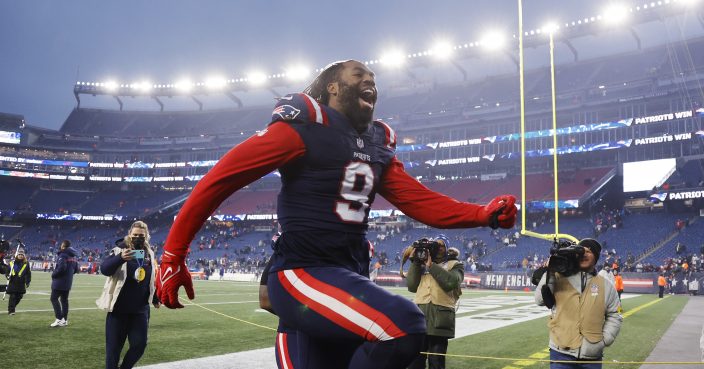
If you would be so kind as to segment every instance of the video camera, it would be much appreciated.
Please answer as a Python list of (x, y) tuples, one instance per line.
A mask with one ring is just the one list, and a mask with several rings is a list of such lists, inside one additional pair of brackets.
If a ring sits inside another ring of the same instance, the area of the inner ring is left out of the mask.
[(414, 263), (419, 264), (423, 264), (427, 262), (428, 258), (431, 258), (438, 253), (440, 245), (437, 241), (431, 240), (427, 238), (422, 238), (412, 243), (412, 247), (414, 248), (413, 253), (410, 258)]
[(561, 275), (568, 276), (575, 274), (579, 271), (579, 263), (585, 252), (584, 247), (578, 245), (571, 241), (555, 241), (552, 248), (550, 250), (550, 256), (548, 264), (548, 271), (560, 273)]
[(535, 270), (532, 276), (531, 282), (537, 286), (545, 272), (549, 272), (553, 274), (557, 272), (564, 276), (569, 276), (578, 272), (580, 260), (584, 254), (584, 247), (567, 240), (557, 240), (556, 238), (550, 250), (550, 256), (547, 267), (541, 267)]

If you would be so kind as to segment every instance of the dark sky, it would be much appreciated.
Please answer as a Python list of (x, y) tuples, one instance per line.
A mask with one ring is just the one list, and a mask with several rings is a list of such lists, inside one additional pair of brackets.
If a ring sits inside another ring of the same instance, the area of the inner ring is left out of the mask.
[[(437, 38), (447, 38), (458, 44), (478, 39), (485, 29), (497, 28), (513, 33), (516, 29), (517, 15), (516, 2), (512, 0), (442, 0), (438, 1), (382, 0), (337, 1), (333, 0), (279, 1), (192, 0), (132, 0), (110, 1), (82, 0), (9, 0), (0, 2), (0, 112), (25, 115), (28, 124), (57, 129), (75, 105), (72, 89), (76, 80), (99, 81), (110, 79), (125, 83), (147, 79), (156, 83), (171, 83), (186, 75), (196, 82), (214, 73), (227, 77), (241, 77), (255, 68), (276, 74), (293, 61), (319, 67), (331, 61), (346, 58), (365, 60), (377, 58), (390, 47), (398, 45), (408, 52), (426, 50)], [(563, 22), (598, 14), (608, 1), (524, 0), (525, 28), (537, 28), (552, 18)], [(682, 38), (684, 34), (702, 32), (694, 20), (684, 19), (642, 31), (647, 39), (649, 32), (670, 41)], [(612, 48), (633, 46), (617, 45), (619, 38), (594, 40), (582, 53), (588, 57), (590, 50), (605, 52)], [(624, 1), (628, 5), (641, 5), (643, 1)], [(630, 42), (625, 32), (620, 38), (623, 44)]]

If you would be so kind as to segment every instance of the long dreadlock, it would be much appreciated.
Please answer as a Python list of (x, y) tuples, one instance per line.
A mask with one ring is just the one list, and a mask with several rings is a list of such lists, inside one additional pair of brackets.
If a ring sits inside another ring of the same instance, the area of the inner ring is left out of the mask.
[(330, 95), (327, 89), (328, 84), (335, 82), (339, 76), (339, 72), (342, 70), (343, 64), (352, 60), (348, 60), (338, 61), (328, 64), (313, 81), (310, 85), (303, 90), (303, 93), (307, 94), (312, 97), (321, 104), (328, 105), (330, 99)]

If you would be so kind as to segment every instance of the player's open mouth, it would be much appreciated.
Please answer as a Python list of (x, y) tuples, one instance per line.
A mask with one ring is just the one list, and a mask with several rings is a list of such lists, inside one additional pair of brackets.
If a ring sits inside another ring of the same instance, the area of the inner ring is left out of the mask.
[(365, 89), (364, 89), (359, 93), (361, 105), (370, 108), (368, 109), (373, 109), (376, 101), (376, 93), (374, 89), (372, 88), (367, 88)]

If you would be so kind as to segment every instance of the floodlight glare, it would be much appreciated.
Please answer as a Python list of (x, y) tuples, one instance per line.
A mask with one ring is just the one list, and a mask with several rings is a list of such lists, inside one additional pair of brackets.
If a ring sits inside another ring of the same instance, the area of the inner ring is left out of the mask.
[(286, 70), (286, 76), (289, 80), (294, 81), (301, 81), (307, 79), (310, 74), (310, 69), (303, 66), (292, 66)]
[(559, 26), (557, 23), (553, 22), (550, 22), (546, 24), (541, 28), (542, 32), (550, 34), (554, 34), (559, 30)]
[(431, 50), (434, 56), (439, 59), (447, 59), (451, 57), (454, 51), (450, 42), (444, 41), (439, 41)]
[(205, 84), (207, 88), (212, 89), (222, 89), (226, 84), (226, 80), (223, 78), (218, 76), (214, 76), (207, 79), (206, 78)]
[(175, 88), (180, 91), (185, 93), (190, 92), (193, 86), (193, 83), (189, 80), (181, 80), (175, 84)]
[(252, 72), (254, 73), (250, 73), (247, 77), (247, 80), (250, 84), (254, 86), (258, 86), (262, 85), (266, 82), (267, 78), (266, 74), (262, 72)]
[(502, 49), (505, 45), (506, 40), (504, 36), (499, 32), (495, 31), (491, 31), (486, 33), (480, 42), (483, 47), (489, 50), (497, 50)]
[(107, 91), (114, 91), (117, 89), (118, 85), (115, 81), (114, 81), (111, 80), (104, 83), (104, 86)]
[(140, 82), (134, 83), (134, 87), (138, 90), (142, 91), (143, 92), (147, 92), (151, 90), (152, 88), (152, 83), (148, 81), (144, 81)]
[(391, 51), (384, 55), (380, 60), (381, 63), (390, 67), (400, 67), (405, 63), (406, 59), (406, 54), (398, 50), (394, 50), (396, 51)]
[(627, 7), (622, 4), (612, 3), (604, 9), (604, 20), (609, 24), (618, 24), (624, 21), (628, 16), (629, 12)]

